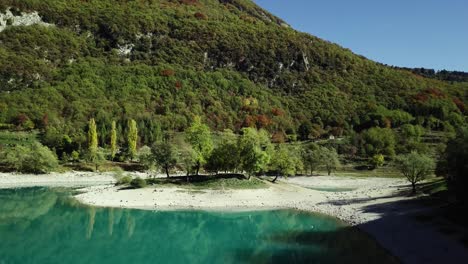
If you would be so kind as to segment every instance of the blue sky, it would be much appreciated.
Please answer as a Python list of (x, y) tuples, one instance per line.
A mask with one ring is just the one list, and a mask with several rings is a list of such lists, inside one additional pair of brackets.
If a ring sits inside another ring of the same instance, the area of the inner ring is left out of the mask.
[(296, 29), (336, 43), (368, 58), (376, 61), (392, 65), (410, 67), (423, 67), (427, 68), (468, 71), (468, 0), (254, 0), (257, 4), (283, 19)]

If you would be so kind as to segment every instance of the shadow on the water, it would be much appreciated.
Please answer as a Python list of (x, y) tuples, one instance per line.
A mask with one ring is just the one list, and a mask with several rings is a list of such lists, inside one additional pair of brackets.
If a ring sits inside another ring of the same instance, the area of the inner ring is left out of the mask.
[(373, 263), (378, 263), (382, 264), (393, 263), (399, 263), (398, 259), (392, 256), (382, 248), (370, 237), (358, 229), (353, 227), (344, 227), (336, 231), (318, 231), (308, 230), (276, 233), (270, 236), (264, 238), (267, 242), (283, 246), (279, 250), (263, 249), (259, 247), (248, 249), (244, 249), (236, 251), (236, 257), (240, 262), (253, 263), (354, 263), (358, 264)]

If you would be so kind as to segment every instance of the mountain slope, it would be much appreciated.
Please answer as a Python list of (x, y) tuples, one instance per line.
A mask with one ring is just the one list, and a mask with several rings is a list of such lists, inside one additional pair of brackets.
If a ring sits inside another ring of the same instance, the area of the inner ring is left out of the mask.
[[(118, 0), (3, 0), (0, 5), (3, 11), (4, 29), (0, 34), (0, 122), (21, 127), (52, 127), (81, 140), (87, 118), (96, 117), (104, 133), (114, 118), (123, 124), (128, 117), (139, 121), (141, 130), (149, 143), (153, 128), (156, 124), (164, 129), (183, 130), (195, 114), (204, 116), (205, 121), (213, 128), (219, 130), (230, 128), (236, 130), (244, 126), (262, 127), (278, 134), (294, 134), (301, 123), (312, 122), (316, 135), (333, 132), (339, 134), (372, 126), (397, 126), (407, 122), (418, 122), (434, 129), (456, 126), (463, 121), (468, 88), (468, 83), (452, 84), (419, 76), (405, 70), (394, 69), (369, 60), (337, 45), (291, 29), (286, 23), (263, 10), (248, 0)], [(36, 11), (42, 20), (19, 23)]]

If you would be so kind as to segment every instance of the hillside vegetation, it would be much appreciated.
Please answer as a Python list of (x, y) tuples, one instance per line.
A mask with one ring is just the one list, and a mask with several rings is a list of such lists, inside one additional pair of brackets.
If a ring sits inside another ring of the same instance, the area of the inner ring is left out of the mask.
[[(117, 120), (118, 135), (125, 135), (125, 125), (130, 118), (136, 120), (140, 134), (139, 145), (150, 144), (162, 136), (162, 131), (183, 131), (189, 126), (195, 115), (199, 115), (212, 130), (221, 131), (228, 128), (238, 133), (244, 127), (263, 128), (270, 132), (276, 142), (294, 140), (298, 134), (303, 139), (318, 138), (332, 134), (337, 136), (353, 134), (374, 127), (398, 128), (406, 124), (421, 125), (429, 129), (453, 132), (454, 128), (466, 123), (466, 104), (468, 100), (468, 84), (463, 82), (453, 84), (435, 79), (425, 78), (406, 70), (391, 68), (369, 60), (337, 45), (294, 30), (282, 21), (247, 0), (4, 0), (0, 4), (0, 12), (10, 12), (15, 16), (6, 20), (6, 28), (0, 32), (0, 123), (3, 128), (22, 130), (38, 129), (42, 131), (42, 141), (46, 144), (59, 140), (65, 135), (79, 148), (86, 142), (86, 124), (91, 117), (96, 119), (101, 144), (107, 142), (112, 121)], [(17, 18), (37, 11), (44, 24), (22, 26), (14, 24)]]

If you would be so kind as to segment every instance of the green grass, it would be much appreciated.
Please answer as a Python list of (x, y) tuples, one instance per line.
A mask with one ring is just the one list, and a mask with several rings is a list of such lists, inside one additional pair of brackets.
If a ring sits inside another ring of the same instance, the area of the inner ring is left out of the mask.
[[(395, 169), (390, 167), (379, 168), (374, 170), (357, 170), (350, 167), (345, 167), (347, 168), (341, 168), (336, 171), (332, 172), (331, 176), (344, 177), (367, 177), (390, 178), (402, 178), (403, 176), (402, 174)], [(314, 171), (314, 175), (326, 176), (329, 174), (325, 171), (320, 170), (315, 172)]]
[(447, 183), (445, 179), (442, 177), (435, 177), (427, 180), (419, 185), (419, 190), (428, 195), (437, 195), (448, 191)]
[(194, 183), (193, 184), (192, 188), (197, 189), (253, 189), (257, 189), (266, 188), (267, 184), (264, 181), (257, 178), (251, 178), (250, 180), (233, 178), (229, 179), (218, 179), (214, 178), (207, 181)]
[(208, 189), (214, 190), (237, 189), (256, 189), (267, 188), (268, 186), (266, 182), (262, 180), (257, 178), (245, 179), (241, 177), (228, 177), (206, 176), (200, 176), (195, 180), (187, 181), (186, 177), (178, 177), (164, 178), (148, 179), (148, 184), (153, 184), (157, 186), (166, 186), (179, 187), (191, 190), (198, 191)]

